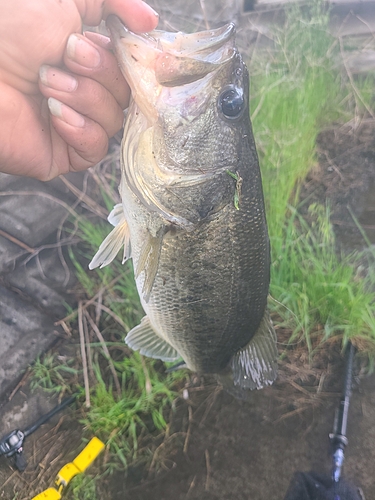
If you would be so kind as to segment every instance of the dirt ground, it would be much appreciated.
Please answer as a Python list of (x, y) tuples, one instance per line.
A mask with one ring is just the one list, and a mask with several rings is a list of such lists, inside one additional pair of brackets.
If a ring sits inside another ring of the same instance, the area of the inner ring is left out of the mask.
[(347, 250), (352, 250), (367, 247), (356, 224), (353, 215), (363, 227), (369, 240), (375, 244), (375, 129), (373, 119), (358, 124), (354, 123), (324, 131), (320, 135), (317, 142), (318, 160), (315, 168), (311, 170), (301, 190), (300, 199), (309, 201), (302, 209), (306, 214), (306, 209), (310, 204), (315, 202), (324, 203), (328, 202), (332, 212), (331, 220), (336, 234), (338, 245)]
[[(247, 402), (238, 401), (214, 384), (213, 380), (199, 380), (194, 377), (187, 393), (188, 399), (179, 398), (171, 415), (168, 434), (156, 450), (151, 467), (131, 466), (125, 478), (124, 472), (104, 477), (99, 485), (99, 498), (106, 500), (244, 500), (283, 499), (293, 474), (298, 470), (330, 473), (330, 448), (328, 434), (332, 431), (334, 415), (340, 396), (343, 366), (337, 346), (331, 345), (324, 354), (321, 366), (302, 369), (298, 375), (291, 377), (291, 372), (296, 366), (296, 359), (286, 358), (282, 363), (279, 380), (273, 387), (253, 393)], [(84, 431), (78, 423), (82, 412), (74, 407), (55, 417), (52, 423), (41, 428), (27, 440), (25, 451), (29, 464), (28, 469), (22, 474), (12, 471), (9, 461), (2, 460), (0, 466), (0, 498), (28, 500), (35, 492), (52, 485), (54, 477), (60, 467), (75, 456)], [(375, 376), (355, 380), (349, 416), (349, 442), (343, 476), (362, 489), (367, 500), (375, 498), (375, 480), (373, 475), (375, 428), (373, 424), (375, 417)], [(102, 474), (106, 467), (102, 461), (108, 457), (101, 456), (90, 470), (89, 475)], [(14, 405), (22, 406), (28, 395), (28, 389), (23, 387), (15, 397)], [(319, 389), (305, 381), (320, 379)], [(302, 349), (300, 363), (304, 363)], [(356, 374), (361, 370), (357, 363)]]
[[(130, 479), (125, 484), (122, 477), (116, 477), (117, 487), (110, 498), (121, 499), (152, 500), (156, 498), (166, 500), (246, 500), (283, 499), (292, 476), (298, 470), (330, 473), (330, 462), (328, 433), (332, 431), (332, 426), (338, 393), (324, 391), (315, 397), (291, 387), (277, 386), (254, 394), (252, 400), (245, 403), (235, 400), (222, 391), (205, 391), (200, 396), (206, 396), (206, 401), (192, 410), (187, 432), (177, 447), (175, 438), (173, 448), (171, 441), (169, 453), (165, 451), (164, 468), (155, 477), (135, 486)], [(344, 475), (362, 489), (367, 499), (375, 498), (375, 481), (372, 474), (374, 457), (371, 440), (374, 436), (373, 421), (375, 414), (374, 378), (361, 382), (361, 389), (357, 388), (354, 393), (350, 417), (349, 445)], [(311, 400), (304, 411), (296, 411), (294, 402), (302, 398)], [(285, 398), (288, 392), (288, 408), (285, 414)]]

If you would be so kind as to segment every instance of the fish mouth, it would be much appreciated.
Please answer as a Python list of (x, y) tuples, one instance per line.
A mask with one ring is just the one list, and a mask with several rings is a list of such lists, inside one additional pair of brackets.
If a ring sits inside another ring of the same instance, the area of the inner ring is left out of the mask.
[[(236, 30), (234, 24), (230, 23), (218, 28), (190, 34), (179, 32), (168, 32), (160, 30), (155, 30), (148, 33), (137, 34), (132, 32), (126, 28), (117, 16), (112, 14), (107, 17), (106, 24), (111, 34), (111, 38), (116, 41), (120, 39), (127, 39), (129, 43), (137, 41), (159, 50), (178, 53), (178, 55), (186, 56), (187, 55), (204, 58), (209, 57), (214, 63), (215, 57), (221, 58), (224, 55), (215, 52), (221, 48), (230, 40), (234, 38)], [(215, 61), (219, 64), (220, 60)]]
[(178, 86), (193, 82), (202, 78), (232, 58), (235, 53), (234, 41), (235, 33), (235, 26), (231, 23), (219, 28), (196, 33), (188, 34), (179, 32), (173, 33), (157, 30), (143, 34), (136, 34), (128, 30), (116, 16), (110, 15), (106, 21), (120, 66), (132, 88), (132, 80), (131, 73), (135, 66), (141, 66), (154, 73), (157, 83), (163, 86)]

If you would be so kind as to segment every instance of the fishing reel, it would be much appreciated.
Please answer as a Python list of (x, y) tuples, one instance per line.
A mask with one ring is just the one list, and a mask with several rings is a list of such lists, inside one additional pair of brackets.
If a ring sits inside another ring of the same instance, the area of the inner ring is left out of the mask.
[(0, 456), (3, 455), (8, 458), (11, 458), (14, 462), (15, 467), (22, 473), (28, 466), (23, 454), (23, 445), (25, 438), (34, 432), (43, 424), (49, 420), (53, 416), (75, 400), (78, 394), (75, 394), (65, 399), (58, 405), (49, 412), (41, 417), (32, 425), (22, 431), (18, 429), (14, 430), (4, 437), (0, 439)]
[(25, 434), (20, 430), (14, 430), (0, 440), (0, 456), (3, 455), (8, 458), (12, 458), (17, 469), (22, 472), (26, 469), (27, 463), (23, 455), (23, 443), (25, 438)]

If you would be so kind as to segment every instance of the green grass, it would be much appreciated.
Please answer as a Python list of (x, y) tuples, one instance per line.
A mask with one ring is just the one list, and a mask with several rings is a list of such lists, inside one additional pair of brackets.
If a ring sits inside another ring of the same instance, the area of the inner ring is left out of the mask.
[(73, 478), (68, 488), (68, 497), (71, 500), (99, 500), (100, 498), (97, 491), (97, 478), (93, 478), (84, 474), (80, 474)]
[(317, 3), (316, 10), (309, 19), (303, 17), (298, 8), (292, 8), (287, 12), (286, 29), (275, 28), (276, 49), (270, 54), (262, 52), (251, 61), (252, 101), (252, 121), (262, 168), (264, 190), (267, 208), (270, 237), (281, 237), (289, 204), (295, 202), (298, 196), (298, 182), (302, 180), (315, 162), (315, 150), (316, 138), (321, 128), (345, 114), (340, 103), (348, 94), (348, 87), (343, 87), (340, 75), (332, 67), (332, 59), (336, 54), (334, 39), (328, 34), (327, 27), (328, 19), (322, 8), (319, 14), (319, 3)]
[(101, 288), (103, 292), (102, 301), (108, 312), (103, 313), (100, 320), (100, 330), (104, 338), (115, 337), (115, 341), (106, 343), (113, 354), (111, 359), (121, 391), (120, 395), (116, 390), (116, 385), (107, 363), (108, 359), (102, 350), (100, 342), (92, 342), (94, 382), (90, 397), (91, 406), (86, 412), (82, 422), (88, 430), (106, 442), (112, 452), (120, 461), (124, 467), (144, 454), (143, 458), (147, 458), (148, 451), (143, 449), (140, 455), (138, 439), (142, 430), (157, 434), (166, 429), (165, 413), (171, 406), (177, 395), (176, 389), (178, 384), (186, 376), (184, 371), (173, 372), (169, 374), (164, 374), (163, 364), (158, 361), (145, 358), (129, 350), (123, 341), (127, 332), (138, 323), (144, 314), (140, 304), (134, 281), (131, 263), (121, 264), (120, 260), (116, 260), (104, 268), (89, 271), (78, 261), (82, 258), (91, 258), (108, 232), (109, 227), (106, 223), (93, 225), (90, 221), (81, 221), (80, 226), (81, 237), (85, 244), (84, 250), (80, 251), (81, 255), (71, 252), (71, 258), (75, 265), (78, 278), (88, 297), (94, 296)]
[(71, 366), (74, 360), (68, 358), (65, 363), (61, 363), (53, 353), (47, 353), (41, 358), (39, 355), (32, 367), (32, 374), (33, 376), (30, 384), (32, 389), (41, 388), (48, 392), (59, 394), (68, 390), (69, 391), (72, 384), (71, 378), (77, 375), (77, 369)]
[[(109, 223), (92, 224), (89, 220), (83, 220), (80, 224), (80, 235), (86, 246), (83, 252), (75, 247), (74, 251), (70, 248), (70, 256), (75, 265), (76, 270), (76, 274), (80, 283), (89, 297), (93, 297), (102, 287), (105, 291), (103, 297), (104, 301), (117, 316), (122, 319), (126, 326), (126, 332), (138, 323), (143, 316), (143, 312), (135, 285), (131, 261), (122, 266), (120, 259), (116, 259), (109, 265), (101, 269), (97, 269), (93, 271), (89, 271), (87, 267), (87, 261), (91, 259), (96, 252), (101, 243), (108, 234), (110, 227)], [(80, 263), (80, 258), (86, 258), (84, 266)], [(107, 328), (111, 328), (110, 321)]]
[(321, 1), (316, 1), (310, 14), (304, 16), (297, 6), (287, 11), (286, 29), (275, 28), (276, 47), (271, 54), (262, 52), (254, 57), (250, 64), (252, 75), (252, 118), (255, 138), (260, 159), (272, 253), (271, 294), (276, 300), (270, 302), (271, 309), (276, 308), (286, 324), (292, 328), (291, 342), (302, 337), (311, 351), (313, 334), (319, 331), (323, 341), (335, 335), (342, 336), (344, 345), (349, 338), (366, 338), (375, 345), (374, 292), (375, 279), (371, 271), (362, 275), (357, 271), (363, 259), (359, 254), (337, 255), (328, 211), (323, 207), (312, 207), (314, 224), (310, 226), (299, 214), (299, 185), (316, 162), (316, 138), (321, 129), (333, 122), (343, 123), (368, 108), (374, 88), (374, 78), (371, 76), (357, 80), (355, 92), (350, 82), (335, 67), (340, 54), (338, 42), (328, 32), (328, 16)]
[(118, 397), (103, 379), (100, 372), (96, 369), (97, 383), (91, 397), (92, 406), (82, 423), (93, 433), (104, 440), (125, 467), (140, 457), (138, 439), (142, 429), (147, 435), (158, 434), (166, 429), (165, 411), (170, 408), (177, 395), (172, 388), (182, 374), (163, 376), (155, 367), (155, 361), (147, 360), (142, 360), (138, 352), (115, 363), (116, 369), (121, 377), (122, 397)]
[[(373, 272), (362, 273), (363, 255), (337, 255), (328, 208), (316, 206), (310, 208), (310, 226), (298, 212), (299, 184), (316, 162), (315, 150), (317, 135), (323, 127), (333, 122), (344, 123), (356, 113), (362, 112), (371, 100), (371, 78), (359, 80), (357, 90), (361, 92), (360, 100), (348, 80), (334, 67), (340, 52), (339, 43), (328, 34), (328, 15), (322, 2), (316, 0), (306, 16), (296, 6), (287, 11), (286, 28), (273, 31), (276, 44), (272, 52), (264, 50), (254, 56), (250, 64), (252, 84), (252, 121), (261, 164), (272, 252), (272, 269), (271, 294), (276, 300), (270, 302), (271, 308), (276, 310), (292, 331), (290, 343), (303, 338), (308, 349), (312, 349), (314, 335), (319, 335), (321, 342), (337, 335), (345, 342), (350, 338), (366, 338), (375, 344), (374, 295), (375, 278)], [(129, 457), (136, 458), (138, 451), (137, 437), (148, 418), (155, 430), (164, 428), (164, 409), (173, 400), (173, 380), (160, 374), (153, 361), (143, 360), (135, 353), (113, 363), (121, 380), (121, 386), (127, 395), (125, 401), (117, 398), (100, 370), (96, 370), (96, 385), (92, 395), (93, 408), (88, 412), (85, 424), (94, 432), (112, 436), (115, 429), (119, 429), (120, 440), (110, 438), (111, 444), (125, 466)], [(89, 297), (95, 295), (101, 286), (108, 287), (103, 294), (104, 303), (124, 322), (125, 332), (139, 321), (142, 314), (130, 264), (123, 266), (117, 259), (104, 269), (89, 273), (76, 261), (77, 274)], [(91, 257), (110, 229), (107, 224), (97, 226), (85, 221), (80, 227), (82, 239), (88, 244), (87, 255)], [(119, 327), (109, 315), (103, 315), (101, 326), (104, 335), (118, 331)], [(145, 362), (152, 382), (152, 391), (146, 391)], [(105, 200), (109, 208), (110, 201), (107, 196)], [(119, 280), (110, 285), (119, 276)]]
[[(145, 358), (127, 348), (123, 340), (127, 332), (141, 320), (143, 313), (134, 281), (131, 263), (123, 265), (118, 259), (105, 268), (89, 271), (86, 264), (108, 232), (109, 227), (107, 223), (92, 224), (88, 219), (79, 221), (79, 233), (84, 243), (70, 252), (71, 259), (75, 266), (80, 285), (88, 299), (102, 292), (101, 304), (105, 307), (97, 325), (104, 338), (110, 357), (104, 352), (102, 343), (92, 335), (90, 346), (91, 371), (89, 368), (90, 392), (90, 408), (84, 407), (85, 391), (83, 385), (83, 372), (81, 359), (74, 357), (61, 363), (58, 355), (47, 353), (32, 366), (32, 388), (40, 387), (50, 392), (79, 392), (81, 404), (79, 420), (83, 427), (82, 437), (96, 435), (105, 443), (110, 453), (104, 469), (106, 475), (118, 470), (124, 470), (134, 462), (142, 462), (146, 464), (152, 460), (152, 451), (155, 447), (154, 440), (163, 436), (167, 427), (166, 417), (170, 412), (174, 401), (178, 396), (178, 389), (187, 374), (183, 369), (166, 375), (164, 365), (159, 361)], [(97, 481), (102, 481), (102, 473), (95, 478), (79, 476), (67, 492), (67, 499), (75, 500), (96, 499)], [(78, 352), (78, 311), (73, 311), (68, 322), (72, 332), (72, 342)], [(91, 317), (95, 319), (95, 303), (89, 309)], [(109, 365), (114, 369), (117, 382)]]
[(329, 223), (329, 210), (321, 206), (311, 206), (309, 211), (314, 212), (316, 222), (309, 226), (296, 210), (292, 210), (284, 233), (282, 253), (273, 262), (272, 273), (271, 294), (281, 305), (271, 303), (285, 319), (288, 325), (293, 325), (293, 333), (290, 339), (291, 343), (302, 334), (307, 346), (311, 351), (313, 334), (318, 333), (323, 341), (335, 335), (342, 336), (345, 344), (347, 340), (355, 338), (368, 339), (375, 343), (375, 274), (373, 268), (374, 256), (357, 253), (337, 255), (332, 230)]

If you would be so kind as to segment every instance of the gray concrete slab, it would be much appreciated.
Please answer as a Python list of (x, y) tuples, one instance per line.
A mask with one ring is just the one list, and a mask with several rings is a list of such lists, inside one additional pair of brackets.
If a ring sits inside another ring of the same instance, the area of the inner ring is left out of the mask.
[(4, 231), (29, 246), (34, 247), (41, 243), (51, 234), (55, 232), (62, 220), (67, 214), (67, 209), (61, 205), (60, 200), (57, 193), (47, 185), (34, 179), (15, 177), (10, 183), (8, 175), (5, 180), (6, 186), (1, 183), (2, 177), (0, 177), (0, 192), (2, 192), (0, 199), (0, 229)]
[(0, 286), (0, 399), (4, 397), (17, 383), (28, 365), (33, 362), (40, 353), (52, 346), (58, 337), (58, 330), (54, 324), (54, 320), (23, 299), (18, 295), (10, 290)]
[(7, 273), (9, 273), (15, 269), (18, 259), (28, 253), (19, 246), (0, 234), (0, 275)]
[[(74, 287), (76, 281), (74, 271), (66, 258), (58, 233), (58, 229), (68, 216), (71, 208), (77, 202), (77, 194), (71, 192), (61, 178), (45, 183), (32, 179), (0, 174), (0, 281), (0, 370), (0, 399), (4, 398), (15, 385), (27, 367), (44, 351), (53, 345), (57, 337), (54, 322), (66, 315), (67, 305), (74, 305), (74, 296), (68, 292)], [(86, 173), (75, 174), (75, 181), (70, 180), (80, 192), (87, 188)]]
[(37, 255), (26, 262), (21, 262), (16, 269), (5, 278), (6, 284), (20, 292), (25, 296), (32, 297), (33, 303), (44, 310), (50, 316), (56, 318), (61, 318), (65, 316), (67, 304), (71, 305), (75, 302), (73, 296), (67, 292), (74, 286), (76, 280), (73, 271), (66, 262), (64, 254), (57, 252), (55, 248), (44, 250)]

